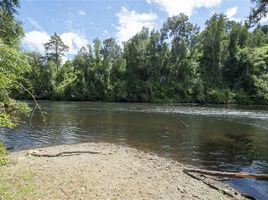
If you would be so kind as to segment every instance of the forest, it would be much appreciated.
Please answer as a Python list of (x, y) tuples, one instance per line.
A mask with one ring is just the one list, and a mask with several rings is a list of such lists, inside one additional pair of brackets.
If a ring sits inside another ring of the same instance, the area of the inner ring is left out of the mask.
[[(268, 26), (258, 26), (251, 31), (243, 24), (228, 20), (223, 14), (215, 14), (205, 23), (205, 29), (201, 31), (197, 25), (191, 23), (186, 15), (182, 14), (167, 19), (160, 30), (150, 30), (145, 27), (131, 39), (122, 44), (118, 44), (114, 38), (109, 38), (102, 41), (96, 39), (78, 52), (73, 59), (62, 63), (62, 58), (69, 49), (55, 32), (51, 37), (50, 41), (44, 45), (45, 55), (35, 52), (27, 52), (27, 59), (30, 69), (23, 74), (23, 85), (28, 88), (39, 99), (62, 100), (97, 101), (138, 102), (186, 102), (209, 103), (229, 103), (266, 104), (268, 100)], [(19, 95), (16, 91), (11, 95), (17, 99), (32, 98), (23, 91)]]
[[(86, 46), (80, 49), (73, 59), (63, 62), (63, 58), (69, 47), (65, 45), (58, 34), (54, 33), (44, 45), (45, 54), (43, 55), (38, 52), (28, 52), (21, 49), (20, 42), (23, 37), (23, 26), (15, 17), (20, 4), (18, 0), (7, 0), (1, 1), (0, 20), (1, 27), (0, 48), (0, 111), (0, 125), (7, 124), (11, 128), (17, 112), (29, 112), (30, 108), (24, 103), (17, 103), (14, 99), (20, 100), (36, 98), (42, 100), (106, 101), (121, 102), (179, 103), (247, 104), (268, 104), (268, 25), (261, 26), (257, 23), (266, 12), (257, 8), (252, 10), (251, 17), (242, 23), (228, 20), (224, 14), (216, 13), (207, 20), (203, 29), (191, 23), (186, 15), (182, 14), (168, 18), (159, 30), (150, 30), (145, 27), (133, 37), (122, 44), (118, 44), (115, 38), (109, 38), (102, 41), (97, 38)], [(261, 3), (267, 7), (266, 1), (257, 4), (261, 9)]]

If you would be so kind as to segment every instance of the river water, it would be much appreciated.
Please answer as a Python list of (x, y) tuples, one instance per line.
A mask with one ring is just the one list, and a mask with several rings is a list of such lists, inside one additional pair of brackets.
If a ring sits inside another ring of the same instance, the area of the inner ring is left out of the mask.
[[(24, 149), (62, 144), (68, 144), (84, 142), (107, 142), (123, 144), (140, 149), (157, 153), (163, 156), (171, 157), (181, 162), (194, 165), (201, 168), (225, 171), (242, 171), (258, 173), (268, 173), (268, 106), (225, 106), (221, 105), (217, 106), (207, 106), (175, 104), (170, 104), (166, 105), (158, 104), (116, 103), (72, 102), (57, 102), (41, 101), (42, 109), (47, 112), (47, 123), (43, 122), (38, 111), (33, 118), (30, 125), (29, 120), (25, 118), (20, 126), (15, 130), (1, 129), (0, 138), (6, 145), (14, 151)], [(258, 199), (268, 199), (268, 182), (248, 179), (241, 180), (230, 180), (226, 182), (241, 191), (251, 195)]]

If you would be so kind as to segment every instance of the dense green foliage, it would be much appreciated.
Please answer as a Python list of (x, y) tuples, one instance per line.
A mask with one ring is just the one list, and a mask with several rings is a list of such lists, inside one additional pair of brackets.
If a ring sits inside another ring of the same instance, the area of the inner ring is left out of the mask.
[[(133, 37), (121, 46), (112, 37), (101, 42), (98, 38), (80, 50), (73, 60), (61, 64), (61, 60), (68, 48), (57, 34), (52, 35), (50, 40), (44, 47), (46, 51), (45, 56), (35, 52), (29, 53), (29, 62), (31, 66), (31, 72), (26, 73), (24, 77), (27, 81), (28, 86), (39, 99), (61, 100), (117, 101), (138, 102), (190, 102), (213, 103), (247, 103), (268, 104), (268, 28), (264, 26), (259, 26), (252, 31), (248, 30), (247, 26), (236, 22), (227, 20), (223, 14), (214, 14), (206, 23), (204, 30), (200, 32), (199, 27), (189, 22), (188, 16), (180, 15), (168, 18), (159, 31), (155, 30), (150, 31), (145, 27)], [(25, 93), (16, 93), (16, 97), (25, 98)]]
[(0, 38), (0, 127), (6, 126), (11, 128), (15, 126), (18, 119), (18, 113), (23, 113), (31, 111), (26, 104), (17, 102), (9, 97), (12, 90), (22, 89), (21, 86), (21, 82), (25, 80), (23, 80), (23, 74), (30, 71), (30, 67), (27, 58), (27, 54), (19, 51), (19, 42), (23, 35), (23, 30), (19, 22), (15, 19), (14, 15), (19, 4), (18, 0), (4, 0), (0, 2), (0, 33), (1, 31)]

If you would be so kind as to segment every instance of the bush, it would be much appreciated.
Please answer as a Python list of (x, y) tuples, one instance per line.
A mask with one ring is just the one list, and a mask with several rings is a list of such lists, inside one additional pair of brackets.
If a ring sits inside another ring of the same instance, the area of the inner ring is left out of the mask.
[(1, 142), (0, 144), (0, 166), (7, 164), (7, 152), (3, 144)]
[(229, 104), (236, 103), (235, 99), (236, 95), (236, 94), (228, 89), (225, 89), (215, 88), (213, 89), (208, 91), (208, 102), (211, 103)]
[(250, 97), (245, 91), (241, 90), (237, 92), (236, 95), (236, 101), (241, 104), (253, 104), (253, 103), (250, 98)]

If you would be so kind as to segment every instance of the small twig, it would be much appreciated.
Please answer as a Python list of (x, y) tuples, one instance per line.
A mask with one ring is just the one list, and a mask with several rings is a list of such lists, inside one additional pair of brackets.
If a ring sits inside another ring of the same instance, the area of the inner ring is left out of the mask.
[(186, 123), (181, 120), (180, 121), (181, 123), (188, 128), (190, 127), (190, 126), (186, 124)]
[(65, 195), (65, 196), (69, 197), (63, 189), (64, 188), (60, 188), (60, 189)]

